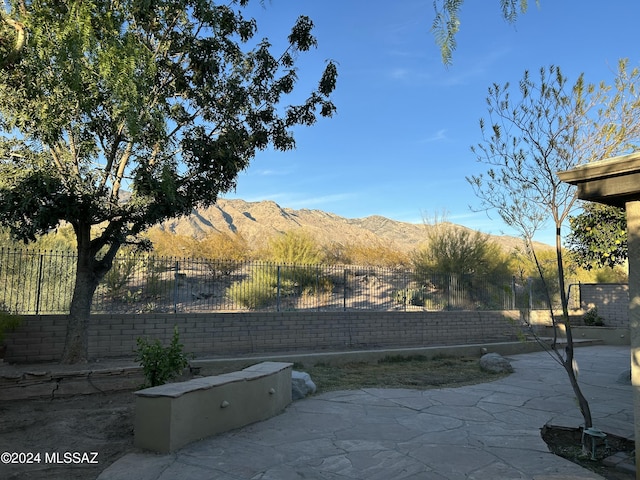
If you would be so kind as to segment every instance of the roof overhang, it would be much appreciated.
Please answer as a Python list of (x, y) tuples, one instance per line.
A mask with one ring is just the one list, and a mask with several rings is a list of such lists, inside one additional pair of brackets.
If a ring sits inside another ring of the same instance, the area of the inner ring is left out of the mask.
[(558, 172), (559, 177), (563, 182), (578, 186), (578, 199), (596, 202), (623, 208), (628, 201), (640, 200), (640, 152), (635, 152), (631, 154), (612, 158), (583, 165), (571, 170)]

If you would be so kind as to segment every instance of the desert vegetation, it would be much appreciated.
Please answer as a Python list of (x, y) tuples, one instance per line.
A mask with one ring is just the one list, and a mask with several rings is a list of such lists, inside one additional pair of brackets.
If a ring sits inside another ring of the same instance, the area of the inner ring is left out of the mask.
[[(409, 252), (382, 240), (376, 242), (324, 243), (304, 228), (276, 235), (254, 248), (241, 233), (213, 233), (200, 238), (153, 229), (148, 232), (149, 251), (123, 246), (112, 268), (104, 277), (94, 299), (93, 311), (203, 311), (216, 310), (372, 308), (379, 309), (452, 309), (501, 308), (512, 303), (513, 292), (517, 289), (518, 305), (541, 308), (544, 291), (534, 262), (524, 248), (509, 249), (485, 235), (447, 222), (430, 229), (425, 226), (425, 241)], [(6, 310), (25, 313), (64, 313), (68, 311), (73, 283), (72, 238), (64, 228), (41, 237), (27, 250), (3, 232), (3, 259), (0, 263), (0, 282), (6, 287), (0, 300)], [(625, 283), (627, 274), (622, 266), (582, 269), (567, 255), (564, 266), (573, 282)], [(557, 273), (554, 251), (538, 251), (538, 261), (550, 286)], [(560, 299), (557, 289), (551, 292), (553, 300)]]

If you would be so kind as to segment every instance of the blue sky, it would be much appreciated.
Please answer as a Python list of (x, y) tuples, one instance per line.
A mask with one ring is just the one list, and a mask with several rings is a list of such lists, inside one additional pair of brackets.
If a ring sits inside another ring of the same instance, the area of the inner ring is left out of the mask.
[[(238, 177), (237, 190), (223, 196), (251, 201), (272, 200), (283, 207), (319, 209), (350, 218), (380, 215), (401, 221), (421, 223), (423, 217), (446, 210), (450, 221), (491, 234), (515, 234), (493, 214), (472, 211), (480, 205), (465, 177), (487, 170), (469, 150), (480, 141), (479, 119), (487, 116), (486, 95), (490, 84), (518, 83), (526, 69), (536, 74), (542, 66), (559, 65), (572, 84), (583, 71), (588, 82), (612, 82), (619, 58), (629, 58), (630, 66), (640, 66), (640, 42), (637, 37), (637, 20), (640, 16), (640, 2), (633, 0), (588, 0), (541, 0), (539, 9), (531, 0), (529, 11), (512, 26), (501, 18), (498, 0), (468, 1), (463, 6), (460, 31), (452, 67), (444, 67), (430, 30), (434, 14), (431, 0), (366, 0), (266, 0), (264, 8), (254, 7), (260, 38), (266, 36), (275, 44), (287, 35), (297, 16), (303, 14), (312, 18), (319, 46), (312, 54), (300, 57), (299, 88), (301, 96), (315, 86), (327, 58), (336, 61), (339, 69), (338, 86), (333, 98), (338, 110), (332, 119), (322, 119), (314, 126), (295, 130), (297, 148), (290, 152), (261, 151), (248, 169)], [(535, 239), (552, 244), (552, 233), (545, 229)]]

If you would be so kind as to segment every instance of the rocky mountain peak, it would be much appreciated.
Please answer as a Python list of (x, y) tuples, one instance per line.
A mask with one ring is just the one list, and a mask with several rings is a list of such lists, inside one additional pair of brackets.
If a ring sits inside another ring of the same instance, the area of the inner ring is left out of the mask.
[[(298, 210), (282, 207), (273, 201), (250, 202), (239, 199), (219, 199), (215, 205), (204, 209), (195, 210), (187, 216), (162, 222), (159, 229), (177, 234), (201, 238), (213, 232), (230, 233), (239, 233), (254, 247), (262, 247), (270, 237), (290, 230), (303, 229), (323, 244), (338, 243), (342, 244), (355, 243), (384, 243), (404, 251), (411, 251), (424, 241), (428, 226), (393, 220), (379, 215), (375, 215), (359, 219), (348, 219), (329, 212), (318, 210), (302, 209)], [(521, 244), (521, 240), (513, 237), (498, 236), (493, 238), (506, 248), (510, 250)]]

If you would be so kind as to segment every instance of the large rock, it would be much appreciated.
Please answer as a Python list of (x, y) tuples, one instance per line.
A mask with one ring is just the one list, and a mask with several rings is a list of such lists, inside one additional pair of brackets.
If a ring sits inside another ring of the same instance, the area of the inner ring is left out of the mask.
[(305, 372), (292, 371), (292, 400), (296, 400), (304, 398), (308, 395), (312, 394), (316, 392), (316, 385), (312, 380), (309, 374)]
[(489, 353), (484, 355), (480, 359), (480, 368), (485, 371), (496, 373), (513, 373), (513, 368), (509, 361), (497, 353)]

